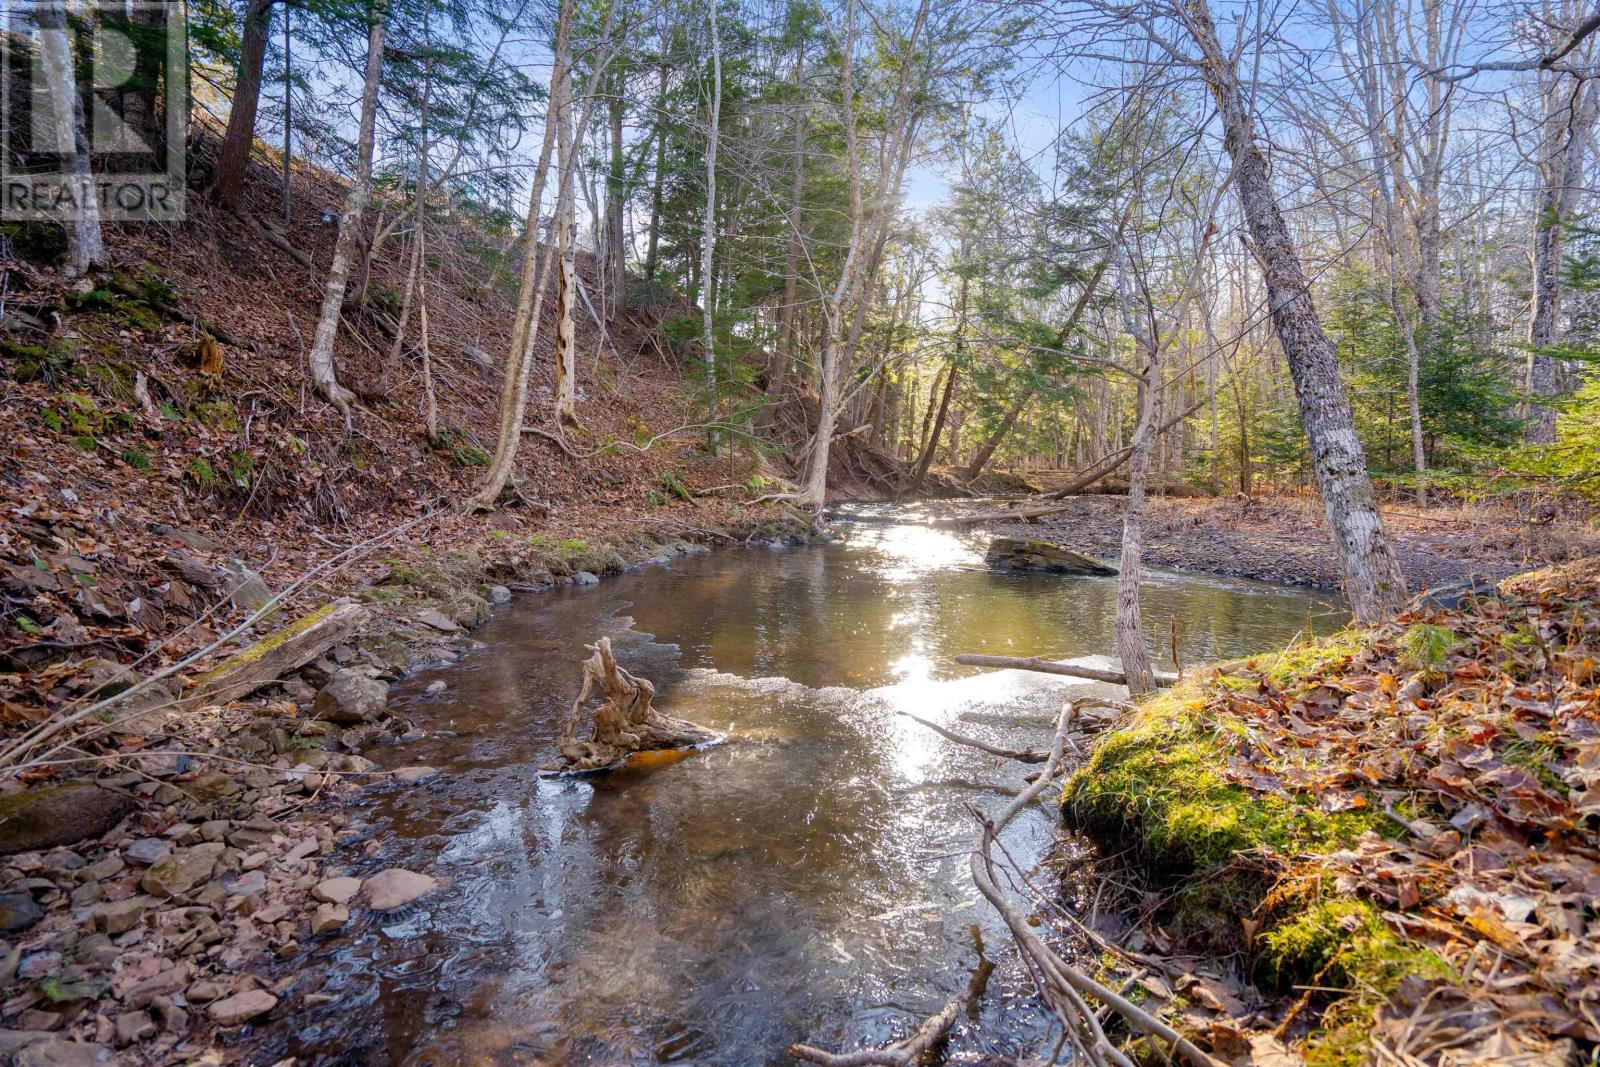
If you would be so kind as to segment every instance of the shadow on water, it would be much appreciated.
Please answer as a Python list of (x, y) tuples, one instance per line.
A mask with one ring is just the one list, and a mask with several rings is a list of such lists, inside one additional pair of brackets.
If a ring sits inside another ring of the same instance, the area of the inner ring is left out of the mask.
[[(964, 990), (975, 959), (973, 924), (1003, 964), (977, 1019), (957, 1028), (958, 1047), (1008, 1055), (1035, 1051), (1051, 1037), (1015, 966), (1004, 963), (1005, 933), (972, 888), (965, 864), (975, 825), (969, 805), (994, 807), (1023, 772), (946, 741), (894, 714), (905, 709), (1004, 744), (1037, 744), (1066, 694), (1090, 690), (1065, 678), (955, 667), (956, 652), (1090, 656), (1110, 651), (1116, 579), (989, 574), (974, 543), (925, 527), (862, 524), (835, 546), (720, 552), (512, 603), (480, 631), (485, 648), (453, 667), (407, 678), (391, 701), (434, 737), (372, 754), (388, 766), (429, 763), (444, 773), (427, 785), (372, 791), (353, 815), (385, 846), (355, 873), (402, 864), (449, 879), (449, 890), (404, 911), (361, 921), (319, 948), (336, 1001), (294, 1016), (290, 1051), (308, 1061), (386, 1064), (523, 1063), (782, 1063), (789, 1043), (882, 1042)], [(731, 733), (728, 745), (585, 781), (537, 779), (574, 692), (585, 644), (608, 633), (624, 666), (656, 682), (661, 709)], [(1152, 573), (1142, 603), (1153, 646), (1169, 666), (1173, 618), (1181, 662), (1197, 662), (1279, 646), (1302, 629), (1336, 627), (1340, 609), (1325, 599), (1256, 583)], [(1041, 806), (1007, 831), (1007, 848), (1025, 864), (1042, 858), (1057, 834), (1053, 813)], [(435, 698), (423, 691), (440, 678), (449, 688)]]

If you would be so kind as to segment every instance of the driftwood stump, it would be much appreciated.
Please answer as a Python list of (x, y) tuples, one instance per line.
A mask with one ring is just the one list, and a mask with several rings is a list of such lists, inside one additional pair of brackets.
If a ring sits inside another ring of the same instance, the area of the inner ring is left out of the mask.
[[(587, 646), (594, 654), (583, 663), (583, 683), (557, 743), (562, 758), (541, 768), (548, 772), (576, 772), (608, 769), (619, 765), (635, 752), (691, 748), (723, 740), (720, 733), (663, 714), (653, 708), (654, 685), (648, 680), (635, 677), (616, 663), (607, 637), (601, 637), (595, 645)], [(587, 738), (581, 737), (586, 710), (594, 723)]]

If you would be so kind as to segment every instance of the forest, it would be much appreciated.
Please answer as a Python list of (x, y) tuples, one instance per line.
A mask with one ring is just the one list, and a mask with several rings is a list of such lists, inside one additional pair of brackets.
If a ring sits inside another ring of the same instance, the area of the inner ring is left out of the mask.
[(1550, 0), (12, 0), (0, 28), (0, 411), (0, 1064), (820, 1063), (826, 1065), (1581, 1065), (1600, 1055), (1600, 495), (1600, 8)]

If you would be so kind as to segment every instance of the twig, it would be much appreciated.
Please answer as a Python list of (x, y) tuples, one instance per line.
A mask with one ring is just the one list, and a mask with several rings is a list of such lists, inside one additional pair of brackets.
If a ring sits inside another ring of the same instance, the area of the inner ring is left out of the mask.
[(791, 1045), (788, 1051), (791, 1056), (829, 1067), (911, 1067), (943, 1040), (954, 1023), (963, 1005), (963, 1000), (952, 1000), (938, 1013), (925, 1019), (911, 1037), (881, 1049), (838, 1054), (803, 1044)]

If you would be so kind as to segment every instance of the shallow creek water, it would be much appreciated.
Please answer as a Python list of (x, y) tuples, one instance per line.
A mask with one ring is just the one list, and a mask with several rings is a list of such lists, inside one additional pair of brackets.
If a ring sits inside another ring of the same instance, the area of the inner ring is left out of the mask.
[[(320, 948), (338, 1002), (294, 1016), (289, 1051), (307, 1062), (394, 1064), (515, 1063), (779, 1064), (797, 1039), (832, 1047), (887, 1040), (965, 989), (975, 960), (974, 923), (1000, 967), (977, 1019), (961, 1022), (952, 1048), (1018, 1055), (1053, 1043), (997, 920), (971, 884), (965, 860), (976, 829), (970, 805), (996, 809), (1021, 782), (1023, 770), (948, 742), (895, 712), (909, 711), (1001, 744), (1042, 744), (1064, 696), (1088, 690), (1066, 678), (955, 666), (956, 652), (1079, 657), (1110, 651), (1116, 579), (987, 573), (981, 566), (981, 539), (882, 522), (844, 525), (839, 544), (798, 548), (724, 550), (626, 574), (598, 585), (517, 598), (477, 634), (484, 646), (454, 666), (406, 678), (390, 701), (425, 730), (457, 732), (372, 753), (384, 765), (431, 764), (444, 773), (424, 785), (373, 790), (352, 813), (384, 847), (358, 874), (400, 864), (450, 880), (448, 891), (350, 931)], [(730, 733), (729, 743), (676, 760), (581, 781), (537, 778), (575, 691), (585, 643), (610, 634), (622, 665), (656, 683), (658, 708)], [(1180, 661), (1191, 663), (1279, 646), (1305, 628), (1332, 629), (1340, 610), (1324, 597), (1248, 582), (1153, 572), (1147, 578), (1142, 607), (1153, 645), (1168, 668), (1174, 617)], [(1041, 804), (1007, 830), (1007, 851), (1025, 866), (1043, 859), (1060, 830), (1053, 809)], [(430, 698), (425, 687), (441, 678), (449, 689)]]

